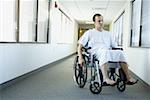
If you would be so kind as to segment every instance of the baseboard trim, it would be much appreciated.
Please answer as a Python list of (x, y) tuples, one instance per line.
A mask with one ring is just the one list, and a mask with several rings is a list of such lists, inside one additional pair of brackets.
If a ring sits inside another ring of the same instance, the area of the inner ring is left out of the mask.
[(150, 88), (150, 85), (143, 80), (138, 76), (130, 70), (130, 71), (134, 77), (137, 77), (139, 81), (143, 83), (145, 86)]
[(16, 83), (17, 82), (18, 82), (26, 78), (31, 76), (32, 75), (44, 70), (57, 64), (61, 62), (74, 55), (76, 53), (72, 53), (74, 54), (71, 54), (65, 57), (51, 63), (41, 67), (32, 71), (22, 75), (10, 80), (5, 82), (1, 84), (0, 85), (0, 90), (4, 89)]
[[(0, 90), (4, 89), (22, 80), (26, 78), (31, 76), (32, 75), (44, 70), (50, 67), (52, 67), (57, 64), (60, 63), (70, 57), (76, 54), (77, 53), (72, 53), (74, 54), (71, 54), (63, 58), (58, 60), (46, 65), (41, 67), (37, 69), (22, 75), (11, 80), (5, 82), (1, 84), (0, 85)], [(150, 85), (143, 80), (131, 71), (130, 71), (133, 75), (133, 76), (137, 77), (140, 81), (141, 82), (145, 85), (145, 86), (150, 87)]]

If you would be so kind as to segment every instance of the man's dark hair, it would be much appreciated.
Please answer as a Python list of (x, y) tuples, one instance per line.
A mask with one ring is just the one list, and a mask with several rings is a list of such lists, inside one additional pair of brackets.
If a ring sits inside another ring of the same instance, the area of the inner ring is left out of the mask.
[(93, 17), (93, 21), (95, 22), (95, 17), (98, 16), (102, 16), (102, 15), (97, 13), (97, 15), (96, 13)]

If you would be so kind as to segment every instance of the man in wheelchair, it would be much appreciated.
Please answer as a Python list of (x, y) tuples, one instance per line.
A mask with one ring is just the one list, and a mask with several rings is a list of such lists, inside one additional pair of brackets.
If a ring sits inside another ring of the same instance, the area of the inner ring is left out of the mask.
[(93, 20), (94, 22), (95, 28), (89, 30), (85, 32), (81, 38), (79, 40), (78, 45), (79, 43), (78, 48), (79, 63), (82, 67), (82, 65), (84, 61), (82, 55), (82, 47), (86, 47), (85, 46), (88, 42), (88, 46), (92, 48), (91, 49), (92, 54), (96, 55), (96, 57), (99, 61), (99, 63), (103, 77), (104, 82), (105, 82), (110, 85), (116, 84), (115, 83), (115, 81), (111, 79), (108, 78), (107, 72), (108, 62), (110, 61), (115, 62), (119, 62), (120, 65), (124, 72), (126, 76), (127, 81), (126, 84), (132, 85), (138, 82), (129, 74), (128, 68), (128, 65), (126, 61), (124, 56), (123, 51), (119, 50), (113, 50), (110, 48), (117, 48), (117, 45), (115, 41), (113, 40), (112, 35), (110, 32), (104, 30), (103, 27), (103, 16), (100, 14), (96, 14), (93, 16)]

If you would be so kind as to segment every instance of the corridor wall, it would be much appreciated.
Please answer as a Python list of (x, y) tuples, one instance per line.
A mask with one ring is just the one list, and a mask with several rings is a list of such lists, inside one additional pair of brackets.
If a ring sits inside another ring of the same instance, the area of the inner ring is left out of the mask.
[[(43, 66), (51, 63), (68, 56), (74, 54), (76, 51), (77, 43), (77, 39), (78, 25), (76, 21), (70, 16), (68, 15), (71, 19), (73, 24), (73, 28), (72, 32), (74, 33), (71, 33), (73, 38), (72, 43), (57, 43), (55, 42), (56, 40), (55, 34), (60, 34), (58, 33), (57, 32), (57, 26), (53, 27), (52, 28), (52, 24), (58, 25), (55, 22), (55, 20), (59, 20), (57, 19), (57, 15), (58, 14), (54, 15), (53, 14), (56, 8), (54, 6), (54, 1), (52, 0), (51, 4), (50, 15), (50, 25), (49, 43), (0, 43), (0, 84), (4, 83), (8, 81), (23, 75), (39, 68)], [(67, 11), (63, 8), (64, 13), (65, 11), (67, 15)]]
[(111, 24), (110, 27), (110, 29), (113, 33), (113, 24), (117, 18), (121, 15), (122, 12), (124, 12), (123, 29), (123, 48), (126, 55), (126, 58), (129, 65), (129, 69), (139, 77), (145, 82), (150, 85), (150, 80), (149, 76), (150, 68), (150, 48), (136, 47), (132, 47), (130, 46), (131, 26), (131, 2), (127, 2), (121, 10), (120, 8), (120, 11), (114, 20)]

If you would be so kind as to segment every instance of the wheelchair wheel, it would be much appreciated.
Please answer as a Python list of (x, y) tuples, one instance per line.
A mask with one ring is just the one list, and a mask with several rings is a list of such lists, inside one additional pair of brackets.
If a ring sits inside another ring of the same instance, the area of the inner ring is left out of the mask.
[(118, 78), (117, 81), (117, 89), (121, 92), (125, 91), (126, 85), (124, 81)]
[(102, 91), (102, 87), (98, 82), (94, 82), (90, 84), (90, 91), (94, 94), (98, 94)]
[(75, 59), (74, 68), (75, 78), (77, 83), (80, 88), (83, 88), (85, 86), (87, 79), (87, 69), (86, 64), (83, 64), (83, 66), (80, 66), (78, 63), (78, 55)]

